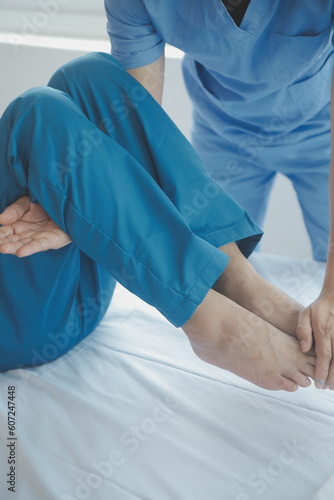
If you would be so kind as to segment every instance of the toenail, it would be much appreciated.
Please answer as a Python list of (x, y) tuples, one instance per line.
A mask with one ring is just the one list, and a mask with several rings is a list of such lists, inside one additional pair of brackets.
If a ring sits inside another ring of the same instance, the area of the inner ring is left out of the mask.
[(316, 379), (315, 381), (315, 385), (317, 389), (323, 389), (325, 381), (322, 379)]

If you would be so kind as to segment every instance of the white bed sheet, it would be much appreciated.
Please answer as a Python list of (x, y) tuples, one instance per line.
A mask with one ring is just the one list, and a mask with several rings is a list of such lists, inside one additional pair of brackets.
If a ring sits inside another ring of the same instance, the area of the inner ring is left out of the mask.
[[(62, 358), (37, 368), (11, 371), (0, 375), (0, 498), (26, 500), (259, 500), (314, 500), (327, 500), (334, 497), (334, 486), (331, 477), (334, 473), (334, 392), (316, 390), (313, 386), (293, 394), (265, 391), (225, 371), (204, 363), (193, 354), (187, 339), (180, 329), (174, 328), (156, 311), (122, 288), (118, 287), (107, 315), (97, 330)], [(254, 253), (252, 261), (261, 273), (305, 304), (314, 299), (319, 291), (325, 267), (316, 263)], [(16, 493), (7, 490), (7, 386), (16, 386)]]

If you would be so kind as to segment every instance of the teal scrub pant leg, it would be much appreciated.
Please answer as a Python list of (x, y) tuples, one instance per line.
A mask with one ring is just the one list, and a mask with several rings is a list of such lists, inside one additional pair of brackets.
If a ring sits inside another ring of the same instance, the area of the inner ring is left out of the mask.
[(228, 257), (216, 247), (235, 240), (247, 257), (263, 234), (242, 208), (211, 179), (193, 149), (156, 102), (110, 55), (98, 53), (76, 59), (56, 72), (47, 87), (38, 87), (25, 92), (10, 104), (0, 121), (0, 211), (21, 196), (28, 194), (33, 202), (40, 203), (53, 220), (70, 235), (73, 243), (59, 250), (45, 252), (21, 259), (14, 256), (0, 255), (1, 309), (0, 370), (44, 363), (62, 355), (92, 331), (101, 320), (111, 299), (115, 280), (156, 308), (175, 326), (180, 326), (188, 320), (227, 265)]

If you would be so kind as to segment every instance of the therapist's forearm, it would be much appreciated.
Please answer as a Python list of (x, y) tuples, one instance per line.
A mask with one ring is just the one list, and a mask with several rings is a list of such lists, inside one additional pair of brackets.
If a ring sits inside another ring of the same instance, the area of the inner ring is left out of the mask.
[(161, 106), (162, 100), (164, 78), (165, 66), (165, 57), (163, 53), (162, 56), (156, 61), (148, 65), (140, 67), (127, 70), (129, 74), (138, 80), (146, 89), (156, 100)]
[[(330, 233), (328, 251), (326, 270), (323, 287), (323, 290), (334, 293), (334, 156), (332, 151), (329, 183), (330, 197)], [(333, 143), (333, 138), (332, 139), (332, 145)], [(331, 135), (333, 136), (333, 131)]]
[(333, 73), (331, 95), (331, 135), (332, 149), (331, 158), (330, 173), (329, 182), (330, 204), (330, 233), (326, 271), (323, 288), (327, 291), (334, 291), (334, 146), (334, 79), (334, 71)]

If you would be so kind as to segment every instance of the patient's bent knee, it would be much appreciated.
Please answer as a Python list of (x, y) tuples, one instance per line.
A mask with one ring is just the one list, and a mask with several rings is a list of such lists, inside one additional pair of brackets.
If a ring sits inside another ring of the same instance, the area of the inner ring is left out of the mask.
[(107, 75), (109, 80), (120, 81), (124, 75), (128, 75), (125, 70), (117, 60), (110, 54), (99, 52), (93, 52), (74, 59), (66, 63), (56, 70), (48, 82), (48, 86), (68, 92), (71, 96), (75, 87), (80, 87), (85, 84), (89, 86), (99, 86), (104, 77), (103, 74)]
[(56, 115), (58, 120), (62, 115), (62, 111), (69, 103), (70, 97), (61, 91), (45, 86), (41, 86), (32, 88), (26, 91), (13, 100), (7, 108), (4, 114), (8, 117), (10, 122), (17, 119), (21, 119), (37, 112), (39, 116), (46, 117), (48, 123), (53, 116)]
[(55, 71), (48, 82), (48, 86), (57, 89), (68, 91), (73, 84), (82, 83), (86, 78), (89, 82), (93, 78), (95, 74), (99, 75), (98, 67), (101, 63), (100, 53), (94, 52), (76, 58), (64, 64)]

